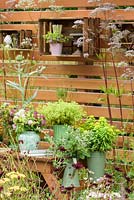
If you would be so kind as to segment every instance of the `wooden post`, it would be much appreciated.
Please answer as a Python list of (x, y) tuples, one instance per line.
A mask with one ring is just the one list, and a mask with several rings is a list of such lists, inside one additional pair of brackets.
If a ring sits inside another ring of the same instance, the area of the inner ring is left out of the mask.
[(83, 45), (83, 53), (88, 53), (89, 51), (89, 42), (88, 44), (87, 40), (89, 37), (88, 27), (89, 29), (88, 25), (89, 27), (88, 22), (89, 22), (88, 18), (84, 18), (83, 22), (84, 20), (83, 29), (83, 38), (84, 36)]
[(100, 18), (95, 18), (94, 21), (94, 31), (95, 35), (94, 44), (94, 53), (97, 54), (95, 53), (99, 54), (100, 52)]
[(38, 36), (39, 40), (39, 50), (41, 55), (44, 54), (44, 43), (43, 39), (44, 29), (44, 22), (41, 20), (39, 20), (39, 38)]

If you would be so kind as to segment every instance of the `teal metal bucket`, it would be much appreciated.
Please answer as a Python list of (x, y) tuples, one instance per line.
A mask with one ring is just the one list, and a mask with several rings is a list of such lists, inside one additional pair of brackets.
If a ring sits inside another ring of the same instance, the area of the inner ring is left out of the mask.
[(89, 171), (89, 178), (91, 178), (95, 181), (101, 177), (103, 177), (105, 172), (105, 153), (103, 152), (92, 152), (91, 151), (90, 156), (91, 157), (87, 158), (87, 164)]
[(68, 130), (68, 126), (66, 125), (55, 125), (53, 126), (54, 134), (54, 140), (57, 141), (55, 140), (59, 140), (63, 139), (66, 134), (67, 130)]
[(64, 188), (67, 188), (80, 187), (79, 177), (78, 173), (78, 169), (74, 168), (73, 165), (74, 162), (73, 159), (70, 159), (70, 161), (67, 165), (64, 172), (63, 176), (62, 185)]

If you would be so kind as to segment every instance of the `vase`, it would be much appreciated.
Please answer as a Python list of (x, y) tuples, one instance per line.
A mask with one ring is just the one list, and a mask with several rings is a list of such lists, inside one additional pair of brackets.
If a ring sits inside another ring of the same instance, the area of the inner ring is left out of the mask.
[(78, 169), (77, 169), (73, 167), (73, 163), (76, 163), (77, 162), (76, 158), (72, 158), (68, 163), (64, 171), (62, 183), (62, 187), (65, 188), (69, 188), (80, 187), (79, 177), (78, 173)]
[(54, 134), (54, 139), (55, 141), (63, 139), (66, 134), (67, 130), (68, 130), (68, 126), (66, 125), (55, 125), (53, 126)]
[(87, 158), (87, 164), (89, 171), (89, 177), (93, 179), (95, 181), (101, 177), (105, 176), (104, 175), (105, 163), (105, 154), (104, 152), (100, 152), (96, 151), (98, 152), (90, 152), (90, 156), (91, 157)]
[(4, 43), (5, 43), (7, 47), (12, 47), (10, 46), (12, 43), (12, 39), (10, 35), (6, 35), (4, 39)]
[(36, 132), (32, 131), (26, 131), (22, 133), (21, 133), (18, 138), (19, 148), (20, 152), (23, 153), (27, 153), (31, 150), (36, 150), (38, 148), (38, 144), (40, 140), (40, 138), (38, 134)]
[(50, 49), (51, 55), (55, 55), (56, 56), (61, 55), (62, 51), (63, 44), (61, 43), (50, 43)]

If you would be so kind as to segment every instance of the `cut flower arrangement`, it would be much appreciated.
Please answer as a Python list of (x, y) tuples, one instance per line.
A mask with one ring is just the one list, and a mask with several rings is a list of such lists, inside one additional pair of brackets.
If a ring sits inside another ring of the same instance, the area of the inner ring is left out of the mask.
[(7, 131), (15, 132), (17, 136), (23, 132), (26, 131), (34, 131), (37, 133), (39, 133), (44, 129), (46, 122), (44, 115), (41, 114), (36, 111), (32, 105), (28, 105), (28, 106), (24, 108), (18, 107), (20, 106), (15, 106), (5, 103), (0, 107), (0, 113), (2, 117), (2, 124), (5, 129), (5, 132), (7, 129), (11, 129)]
[(38, 113), (38, 112), (31, 108), (27, 108), (23, 109), (23, 108), (18, 111), (19, 112), (14, 113), (13, 121), (13, 125), (12, 126), (16, 133), (19, 134), (25, 131), (35, 131), (37, 133), (41, 132), (41, 131), (45, 126), (46, 120), (45, 122), (45, 117), (41, 114)]

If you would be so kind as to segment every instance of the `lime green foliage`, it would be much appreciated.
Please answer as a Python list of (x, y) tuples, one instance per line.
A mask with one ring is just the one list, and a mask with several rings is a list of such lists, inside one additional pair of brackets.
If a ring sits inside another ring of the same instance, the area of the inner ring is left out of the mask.
[(62, 100), (60, 100), (56, 102), (48, 102), (48, 104), (43, 106), (41, 105), (40, 109), (39, 107), (39, 112), (40, 112), (45, 115), (47, 125), (51, 126), (56, 125), (76, 125), (76, 123), (80, 122), (85, 115), (85, 113), (82, 107), (78, 103), (74, 102), (66, 102)]
[[(81, 125), (80, 129), (83, 131), (84, 131), (87, 143), (87, 148), (92, 152), (96, 151), (105, 152), (112, 149), (115, 141), (116, 141), (117, 137), (120, 132), (118, 129), (108, 123), (107, 119), (103, 117), (101, 117), (97, 120), (93, 117), (95, 116), (89, 116), (85, 122), (85, 123)], [(85, 131), (86, 130), (88, 131)]]
[(45, 35), (43, 35), (43, 37), (46, 41), (48, 43), (53, 43), (51, 42), (56, 43), (63, 43), (68, 41), (68, 37), (63, 35), (63, 34), (56, 32), (49, 32)]

